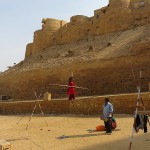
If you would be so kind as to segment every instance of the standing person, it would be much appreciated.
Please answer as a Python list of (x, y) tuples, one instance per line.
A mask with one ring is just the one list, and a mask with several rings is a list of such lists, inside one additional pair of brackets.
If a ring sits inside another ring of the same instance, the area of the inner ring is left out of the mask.
[(75, 85), (73, 77), (70, 77), (69, 80), (68, 85), (68, 89), (67, 94), (69, 95), (69, 99), (70, 101), (74, 101), (75, 99), (75, 93), (76, 95), (75, 89)]
[(106, 133), (110, 135), (112, 132), (112, 128), (111, 124), (113, 111), (113, 105), (109, 102), (109, 98), (105, 98), (104, 100), (103, 111), (104, 122), (106, 130)]

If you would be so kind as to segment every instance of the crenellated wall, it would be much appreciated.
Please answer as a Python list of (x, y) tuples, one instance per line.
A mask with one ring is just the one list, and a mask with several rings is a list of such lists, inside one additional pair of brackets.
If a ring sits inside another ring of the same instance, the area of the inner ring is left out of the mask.
[(114, 32), (126, 30), (132, 28), (150, 23), (150, 0), (109, 0), (109, 2), (108, 6), (102, 8), (94, 11), (94, 16), (90, 17), (82, 16), (83, 15), (72, 16), (69, 23), (62, 21), (54, 19), (49, 18), (45, 19), (42, 20), (42, 29), (34, 32), (34, 35), (32, 52), (28, 52), (31, 50), (27, 44), (27, 47), (26, 54), (27, 54), (25, 58), (29, 58), (27, 57), (33, 54), (43, 50), (46, 48), (54, 45), (65, 44), (78, 41), (84, 39), (88, 39), (89, 36), (102, 35)]

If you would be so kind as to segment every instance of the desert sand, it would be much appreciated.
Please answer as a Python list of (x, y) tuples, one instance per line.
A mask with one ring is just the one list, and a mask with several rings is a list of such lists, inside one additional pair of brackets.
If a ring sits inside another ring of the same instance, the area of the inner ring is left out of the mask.
[[(103, 123), (98, 116), (88, 116), (80, 115), (76, 116), (72, 115), (46, 115), (45, 118), (49, 126), (47, 127), (45, 122), (43, 118), (39, 115), (35, 115), (31, 120), (28, 127), (28, 131), (26, 128), (28, 121), (30, 115), (26, 116), (17, 124), (16, 124), (21, 117), (22, 116), (14, 116), (0, 116), (0, 139), (4, 139), (10, 142), (12, 146), (12, 150), (71, 150), (128, 150), (129, 142), (133, 121), (133, 116), (127, 115), (115, 115), (117, 122), (118, 126), (116, 131), (113, 131), (112, 135), (106, 135), (105, 132), (89, 132), (86, 130), (90, 129), (94, 130), (97, 125), (103, 125)], [(132, 150), (150, 150), (150, 130), (146, 134), (141, 130), (140, 132), (135, 134), (133, 144)], [(64, 136), (66, 138), (59, 138)]]

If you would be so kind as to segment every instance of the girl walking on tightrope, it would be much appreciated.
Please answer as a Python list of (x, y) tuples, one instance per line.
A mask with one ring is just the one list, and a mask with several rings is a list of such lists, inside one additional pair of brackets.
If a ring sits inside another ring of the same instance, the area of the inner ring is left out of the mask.
[(70, 77), (69, 80), (68, 85), (68, 89), (67, 93), (69, 96), (69, 98), (67, 98), (71, 101), (74, 101), (75, 99), (75, 93), (76, 95), (75, 88), (75, 83), (73, 77)]

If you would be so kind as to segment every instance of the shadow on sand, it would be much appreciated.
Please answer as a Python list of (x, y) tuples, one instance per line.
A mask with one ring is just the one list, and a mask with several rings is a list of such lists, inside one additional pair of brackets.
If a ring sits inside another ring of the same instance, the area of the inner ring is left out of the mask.
[(57, 137), (57, 139), (61, 139), (72, 138), (83, 138), (96, 136), (105, 135), (105, 133), (99, 133), (97, 134), (88, 134), (74, 135), (67, 135), (69, 136), (65, 135), (64, 135)]
[[(112, 139), (110, 143), (108, 138), (108, 141), (105, 143), (97, 144), (87, 147), (85, 147), (81, 149), (76, 149), (79, 150), (128, 150), (129, 148), (129, 146), (130, 134), (128, 138), (123, 138), (119, 140), (116, 140), (112, 142)], [(135, 134), (133, 141), (132, 148), (132, 150), (150, 150), (150, 133), (146, 133), (145, 135), (144, 133), (141, 135)], [(108, 135), (108, 136), (112, 136), (113, 139), (113, 133), (112, 135)], [(99, 138), (101, 139), (100, 136)], [(107, 136), (106, 137), (107, 139)]]

